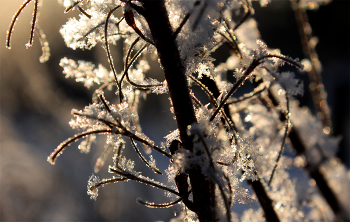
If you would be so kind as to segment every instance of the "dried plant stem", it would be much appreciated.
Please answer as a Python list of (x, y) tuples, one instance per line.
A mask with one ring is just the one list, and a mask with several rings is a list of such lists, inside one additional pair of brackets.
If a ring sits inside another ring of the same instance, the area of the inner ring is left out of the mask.
[(304, 54), (311, 64), (311, 68), (308, 72), (309, 78), (311, 82), (309, 86), (311, 92), (313, 97), (315, 107), (317, 110), (317, 115), (322, 121), (324, 128), (324, 132), (327, 134), (331, 133), (332, 129), (332, 124), (330, 110), (326, 99), (327, 95), (325, 91), (320, 72), (321, 70), (321, 66), (317, 53), (315, 49), (314, 44), (311, 44), (312, 36), (312, 30), (308, 20), (308, 17), (306, 13), (306, 9), (302, 7), (299, 7), (298, 1), (294, 0), (291, 0), (292, 7), (294, 11), (299, 31), (302, 46)]
[[(174, 34), (171, 27), (166, 9), (164, 0), (157, 1), (144, 1), (144, 16), (147, 21), (157, 49), (160, 61), (164, 71), (165, 78), (167, 82), (176, 118), (182, 144), (185, 149), (192, 151), (192, 140), (187, 134), (187, 126), (197, 122), (188, 88), (187, 79), (185, 75), (185, 70), (181, 60), (176, 42), (174, 40)], [(200, 221), (215, 221), (217, 212), (215, 210), (215, 184), (207, 176), (203, 175), (202, 171), (199, 166), (190, 170), (189, 175), (192, 188), (194, 209)], [(157, 14), (153, 12), (157, 10)]]
[(13, 17), (11, 21), (11, 23), (7, 32), (6, 45), (6, 46), (9, 50), (11, 47), (11, 40), (12, 34), (14, 27), (15, 24), (18, 18), (18, 17), (22, 11), (27, 5), (27, 4), (31, 2), (33, 0), (26, 0), (21, 6), (18, 10)]

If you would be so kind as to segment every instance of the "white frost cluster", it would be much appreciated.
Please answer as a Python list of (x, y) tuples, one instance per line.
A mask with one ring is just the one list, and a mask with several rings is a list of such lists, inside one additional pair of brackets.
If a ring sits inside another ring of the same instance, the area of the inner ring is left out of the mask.
[(89, 189), (92, 187), (98, 184), (100, 181), (99, 177), (98, 177), (93, 174), (91, 174), (93, 175), (89, 178), (87, 188), (88, 191), (87, 192), (90, 197), (90, 199), (92, 199), (96, 200), (98, 195), (98, 188), (94, 189)]
[(80, 61), (76, 62), (74, 60), (65, 58), (62, 58), (60, 62), (60, 66), (63, 67), (63, 73), (66, 74), (66, 78), (70, 78), (71, 77), (75, 78), (77, 82), (83, 82), (85, 87), (90, 88), (94, 83), (99, 85), (103, 83), (110, 82), (113, 78), (113, 74), (100, 64), (99, 64), (98, 68), (95, 68), (95, 64), (94, 66), (91, 62)]
[[(104, 31), (106, 16), (105, 10), (109, 8), (110, 4), (106, 3), (106, 1), (96, 0), (91, 0), (90, 3), (91, 7), (85, 11), (92, 17), (90, 18), (85, 15), (80, 14), (79, 19), (74, 18), (70, 18), (66, 24), (61, 28), (60, 32), (63, 37), (65, 42), (67, 46), (73, 49), (81, 48), (82, 49), (90, 49), (95, 46), (99, 42), (104, 43)], [(112, 15), (109, 20), (108, 29), (108, 33), (118, 33), (118, 28), (116, 25), (117, 19)], [(115, 43), (121, 37), (118, 35), (108, 35), (108, 42)]]

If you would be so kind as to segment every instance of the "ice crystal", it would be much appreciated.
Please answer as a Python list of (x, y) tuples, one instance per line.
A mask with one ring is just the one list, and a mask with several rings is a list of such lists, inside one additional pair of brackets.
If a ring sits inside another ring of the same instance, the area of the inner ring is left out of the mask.
[(99, 84), (111, 81), (113, 78), (113, 74), (107, 71), (107, 69), (100, 64), (97, 69), (91, 62), (79, 61), (78, 60), (78, 64), (73, 60), (65, 58), (62, 58), (60, 62), (60, 66), (63, 67), (63, 73), (66, 74), (66, 78), (70, 78), (71, 77), (75, 78), (77, 82), (83, 82), (85, 87), (90, 88), (94, 83)]
[[(109, 4), (104, 1), (92, 0), (91, 3), (91, 7), (85, 11), (92, 17), (90, 18), (81, 14), (78, 21), (76, 18), (70, 18), (66, 24), (61, 28), (60, 32), (63, 37), (65, 42), (67, 46), (73, 49), (81, 48), (84, 49), (90, 49), (95, 46), (99, 42), (104, 42), (104, 29), (106, 17), (106, 13), (104, 11), (108, 8)], [(109, 18), (108, 31), (110, 33), (118, 33), (118, 28), (116, 25), (117, 19), (112, 15), (110, 19)], [(115, 43), (120, 37), (120, 35), (108, 35), (108, 42)]]
[(292, 72), (282, 72), (281, 74), (276, 76), (276, 78), (279, 83), (283, 88), (287, 91), (288, 95), (294, 96), (299, 95), (303, 95), (304, 91), (303, 84), (299, 79), (295, 79), (295, 74)]
[(88, 190), (87, 193), (90, 197), (90, 199), (92, 199), (96, 200), (98, 195), (98, 188), (90, 189), (93, 187), (97, 185), (100, 181), (99, 177), (98, 177), (93, 174), (92, 173), (92, 177), (91, 175), (88, 181), (87, 190)]

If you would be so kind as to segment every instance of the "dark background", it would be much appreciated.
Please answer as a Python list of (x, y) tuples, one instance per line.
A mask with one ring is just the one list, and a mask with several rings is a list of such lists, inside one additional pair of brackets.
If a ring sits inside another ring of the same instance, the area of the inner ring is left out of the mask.
[[(74, 143), (58, 160), (55, 166), (51, 166), (46, 160), (47, 156), (63, 141), (77, 132), (69, 128), (68, 122), (71, 118), (70, 112), (72, 108), (81, 109), (91, 102), (92, 90), (86, 90), (81, 83), (76, 83), (74, 79), (65, 79), (58, 64), (62, 57), (91, 61), (96, 64), (101, 63), (108, 67), (106, 55), (99, 46), (90, 51), (73, 50), (66, 48), (58, 30), (72, 14), (63, 14), (63, 8), (54, 0), (44, 0), (39, 20), (39, 24), (46, 34), (51, 47), (51, 56), (49, 61), (43, 64), (39, 63), (41, 52), (39, 41), (35, 38), (33, 47), (27, 50), (24, 45), (28, 42), (33, 3), (29, 4), (20, 16), (14, 31), (11, 51), (5, 48), (6, 31), (13, 15), (23, 0), (1, 0), (0, 15), (0, 66), (0, 201), (0, 221), (86, 221), (109, 220), (140, 221), (169, 220), (178, 209), (172, 208), (166, 210), (152, 209), (136, 204), (135, 199), (139, 197), (145, 200), (158, 203), (170, 201), (161, 191), (132, 182), (110, 185), (100, 189), (97, 201), (90, 200), (86, 193), (87, 180), (92, 173), (95, 161), (101, 151), (102, 144), (95, 144), (90, 154), (81, 154)], [(331, 107), (334, 127), (334, 135), (343, 135), (339, 157), (349, 166), (349, 49), (349, 1), (334, 1), (329, 5), (323, 6), (316, 11), (308, 12), (313, 34), (320, 39), (316, 49), (323, 67), (322, 75), (328, 96), (328, 102)], [(279, 48), (283, 54), (293, 57), (303, 58), (297, 27), (289, 1), (273, 1), (265, 8), (261, 8), (258, 3), (254, 3), (255, 15), (262, 38), (270, 48)], [(169, 103), (166, 95), (157, 96), (151, 95), (140, 104), (141, 123), (145, 133), (158, 144), (168, 132), (175, 129), (175, 123), (169, 112)], [(116, 67), (122, 67), (122, 59), (118, 52), (123, 49), (121, 44), (113, 47)], [(309, 106), (312, 112), (315, 112), (312, 106), (310, 94), (306, 93), (301, 100), (301, 104)], [(146, 75), (163, 80), (161, 72), (157, 68)], [(159, 158), (162, 171), (168, 160)], [(304, 85), (308, 86), (306, 74), (298, 76), (304, 80)], [(100, 174), (102, 178), (107, 176), (105, 166)], [(128, 154), (132, 159), (133, 151)], [(150, 65), (156, 67), (156, 61)]]

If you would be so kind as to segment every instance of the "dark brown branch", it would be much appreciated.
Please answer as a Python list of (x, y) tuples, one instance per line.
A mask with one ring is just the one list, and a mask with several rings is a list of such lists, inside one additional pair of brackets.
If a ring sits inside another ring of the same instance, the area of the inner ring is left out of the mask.
[[(143, 1), (143, 4), (145, 11), (144, 15), (150, 28), (158, 53), (161, 65), (162, 65), (166, 81), (167, 81), (171, 99), (173, 105), (178, 128), (180, 132), (180, 137), (184, 148), (192, 152), (192, 139), (187, 134), (187, 126), (188, 126), (196, 122), (193, 106), (189, 92), (185, 70), (180, 58), (178, 48), (174, 39), (174, 34), (171, 27), (165, 6), (164, 0), (159, 0), (157, 1)], [(189, 171), (189, 175), (192, 188), (195, 211), (200, 221), (215, 221), (216, 217), (215, 204), (215, 185), (207, 176), (203, 175), (201, 168), (199, 166), (193, 168)]]

